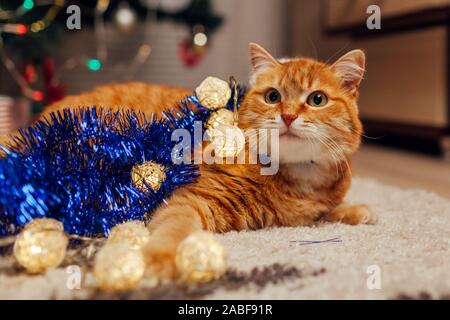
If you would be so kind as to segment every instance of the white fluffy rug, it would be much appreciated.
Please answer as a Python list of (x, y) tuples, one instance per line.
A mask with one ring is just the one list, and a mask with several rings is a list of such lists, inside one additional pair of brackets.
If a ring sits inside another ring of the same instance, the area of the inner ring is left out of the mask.
[[(369, 179), (355, 178), (347, 200), (353, 203), (364, 203), (370, 205), (379, 215), (379, 224), (372, 226), (365, 225), (353, 226), (338, 224), (324, 224), (311, 228), (281, 228), (243, 232), (231, 232), (217, 237), (228, 250), (230, 266), (237, 270), (226, 279), (189, 293), (173, 287), (150, 288), (144, 280), (142, 288), (134, 293), (112, 297), (117, 298), (184, 298), (188, 297), (214, 299), (352, 299), (428, 298), (450, 298), (450, 201), (422, 190), (403, 190), (383, 185)], [(68, 275), (63, 268), (49, 271), (45, 276), (27, 276), (20, 272), (14, 272), (9, 258), (3, 256), (0, 260), (0, 299), (25, 298), (39, 299), (102, 298), (101, 294), (92, 290), (92, 279), (89, 275), (82, 290), (68, 290), (66, 284)], [(328, 240), (339, 238), (335, 241), (303, 244), (300, 240)], [(270, 266), (263, 272), (263, 266)]]

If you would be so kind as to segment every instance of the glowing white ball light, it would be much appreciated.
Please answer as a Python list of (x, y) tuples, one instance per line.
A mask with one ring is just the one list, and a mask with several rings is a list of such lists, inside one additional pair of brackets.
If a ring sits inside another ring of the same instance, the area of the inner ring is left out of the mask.
[(201, 32), (195, 34), (193, 39), (193, 43), (198, 46), (205, 46), (207, 43), (208, 39), (205, 33)]
[(130, 8), (128, 4), (124, 3), (121, 3), (115, 15), (115, 20), (120, 29), (124, 31), (128, 31), (132, 29), (136, 22), (136, 13)]

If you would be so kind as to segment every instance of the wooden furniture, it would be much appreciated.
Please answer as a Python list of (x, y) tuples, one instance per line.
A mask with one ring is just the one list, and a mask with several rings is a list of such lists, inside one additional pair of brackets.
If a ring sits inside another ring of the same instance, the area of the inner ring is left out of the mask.
[[(327, 35), (350, 35), (352, 39), (352, 46), (366, 49), (368, 60), (366, 78), (363, 84), (360, 103), (361, 115), (368, 135), (380, 137), (381, 142), (437, 153), (443, 153), (450, 157), (450, 7), (450, 0), (345, 0), (339, 1), (325, 0), (322, 8), (323, 26)], [(377, 4), (381, 10), (381, 30), (370, 30), (365, 26), (369, 14), (365, 11), (370, 4)]]

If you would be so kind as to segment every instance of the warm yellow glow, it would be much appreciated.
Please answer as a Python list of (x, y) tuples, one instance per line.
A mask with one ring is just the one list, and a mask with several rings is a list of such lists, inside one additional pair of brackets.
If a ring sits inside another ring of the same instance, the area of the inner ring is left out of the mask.
[(146, 44), (145, 44), (141, 46), (139, 50), (139, 54), (140, 56), (144, 56), (145, 57), (149, 55), (151, 51), (151, 49), (150, 45)]

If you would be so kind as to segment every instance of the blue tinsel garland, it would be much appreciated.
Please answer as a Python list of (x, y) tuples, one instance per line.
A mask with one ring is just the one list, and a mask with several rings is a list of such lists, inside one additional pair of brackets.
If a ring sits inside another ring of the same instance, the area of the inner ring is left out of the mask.
[[(6, 155), (0, 162), (0, 237), (16, 233), (28, 222), (38, 217), (52, 217), (62, 222), (66, 232), (86, 236), (106, 235), (115, 224), (131, 220), (145, 220), (154, 209), (178, 187), (193, 182), (198, 175), (196, 166), (188, 164), (173, 165), (171, 154), (173, 147), (177, 142), (171, 140), (172, 130), (183, 127), (193, 133), (194, 121), (205, 122), (212, 111), (202, 106), (194, 95), (187, 97), (173, 112), (166, 114), (163, 121), (146, 119), (144, 115), (130, 111), (114, 113), (97, 108), (85, 108), (74, 111), (69, 109), (54, 113), (20, 133), (8, 148), (0, 146)], [(166, 178), (158, 192), (142, 192), (133, 186), (130, 173), (133, 166), (147, 161), (151, 161), (165, 165)], [(233, 105), (233, 96), (226, 107), (231, 109)], [(244, 89), (239, 89), (239, 102), (242, 98)]]

